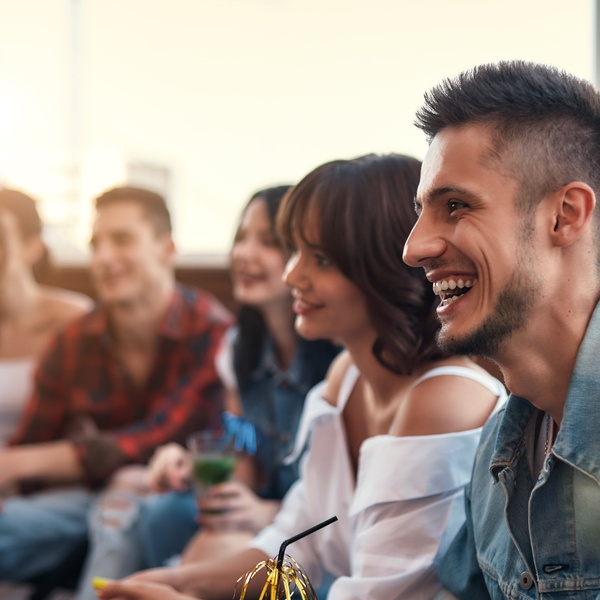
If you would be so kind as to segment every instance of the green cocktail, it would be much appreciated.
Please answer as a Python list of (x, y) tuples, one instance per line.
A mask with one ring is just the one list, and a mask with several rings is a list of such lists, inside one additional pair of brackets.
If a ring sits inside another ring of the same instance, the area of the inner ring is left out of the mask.
[(199, 454), (194, 457), (193, 461), (193, 470), (195, 479), (200, 485), (209, 487), (229, 480), (233, 472), (235, 464), (235, 456), (231, 454)]
[[(200, 499), (207, 494), (211, 486), (225, 482), (230, 479), (234, 469), (236, 459), (233, 454), (215, 454), (208, 453), (196, 455), (193, 460), (193, 470), (195, 482), (196, 496)], [(222, 514), (224, 510), (203, 508), (204, 514)]]
[[(199, 502), (208, 499), (213, 503), (227, 497), (223, 494), (215, 495), (210, 492), (212, 486), (223, 483), (231, 479), (237, 458), (229, 436), (224, 435), (223, 431), (208, 430), (194, 433), (188, 439), (188, 447), (191, 453), (196, 496)], [(225, 513), (226, 509), (215, 506), (209, 507), (205, 505), (200, 507), (204, 515), (214, 514), (219, 515)]]

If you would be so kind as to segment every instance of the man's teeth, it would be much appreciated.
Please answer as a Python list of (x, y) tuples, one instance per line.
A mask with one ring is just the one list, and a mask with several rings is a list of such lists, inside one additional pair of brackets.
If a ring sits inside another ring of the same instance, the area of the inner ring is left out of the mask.
[(473, 280), (464, 280), (461, 278), (458, 279), (446, 279), (434, 282), (433, 285), (433, 292), (437, 295), (441, 295), (448, 290), (452, 291), (457, 289), (461, 290), (466, 289), (473, 287)]

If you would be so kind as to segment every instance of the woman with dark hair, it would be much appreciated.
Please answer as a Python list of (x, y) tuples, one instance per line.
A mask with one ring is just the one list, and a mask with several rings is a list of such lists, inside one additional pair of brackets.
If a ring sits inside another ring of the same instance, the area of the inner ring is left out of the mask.
[[(324, 339), (307, 340), (298, 335), (294, 326), (295, 318), (290, 290), (282, 280), (283, 273), (288, 256), (275, 229), (276, 216), (282, 200), (290, 186), (279, 186), (257, 191), (244, 209), (231, 251), (231, 272), (234, 298), (240, 306), (236, 325), (227, 338), (217, 360), (219, 372), (239, 402), (238, 410), (257, 431), (256, 468), (259, 478), (254, 485), (263, 499), (273, 499), (272, 508), (277, 509), (283, 496), (298, 477), (298, 464), (287, 465), (282, 461), (292, 450), (306, 394), (315, 384), (323, 380), (331, 362), (340, 351), (339, 347)], [(226, 378), (227, 360), (232, 361), (234, 377)], [(235, 511), (229, 510), (222, 515), (225, 520), (236, 520)], [(263, 521), (250, 527), (255, 532), (268, 523)]]
[(0, 446), (5, 445), (15, 430), (26, 401), (33, 389), (33, 374), (38, 359), (54, 334), (58, 332), (72, 320), (91, 308), (93, 302), (84, 295), (61, 289), (40, 284), (39, 280), (49, 266), (48, 251), (42, 240), (42, 224), (33, 199), (20, 191), (0, 188)]
[[(281, 234), (291, 252), (284, 277), (293, 292), (297, 333), (308, 339), (325, 337), (341, 342), (346, 349), (334, 362), (325, 381), (309, 392), (292, 460), (309, 443), (298, 483), (289, 491), (273, 524), (262, 531), (249, 546), (226, 561), (212, 561), (141, 573), (123, 583), (108, 582), (99, 593), (104, 598), (182, 599), (191, 596), (209, 600), (230, 598), (236, 579), (263, 560), (276, 556), (281, 542), (335, 515), (339, 521), (291, 545), (288, 551), (303, 567), (312, 581), (317, 584), (324, 569), (336, 577), (327, 596), (331, 600), (354, 598), (374, 600), (432, 598), (440, 588), (433, 567), (464, 520), (463, 498), (482, 425), (506, 398), (502, 384), (466, 357), (444, 357), (436, 346), (435, 295), (422, 270), (406, 266), (401, 259), (404, 243), (416, 218), (412, 206), (418, 183), (420, 162), (401, 155), (368, 156), (324, 164), (305, 177), (288, 196), (278, 217)], [(253, 578), (251, 593), (258, 595), (265, 578)], [(471, 281), (456, 281), (457, 288), (470, 287)]]

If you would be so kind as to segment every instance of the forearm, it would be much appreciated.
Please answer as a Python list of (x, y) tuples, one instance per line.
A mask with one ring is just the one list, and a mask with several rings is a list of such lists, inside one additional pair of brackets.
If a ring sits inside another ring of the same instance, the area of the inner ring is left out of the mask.
[[(168, 583), (181, 592), (207, 600), (231, 600), (237, 580), (251, 570), (260, 562), (271, 558), (259, 549), (247, 548), (225, 559), (188, 564), (171, 569), (170, 579)], [(249, 591), (249, 598), (257, 597), (265, 582), (265, 572), (263, 568), (253, 581)]]
[(0, 481), (7, 485), (34, 478), (50, 483), (82, 481), (84, 474), (73, 445), (67, 441), (58, 441), (43, 443), (4, 448), (0, 453)]

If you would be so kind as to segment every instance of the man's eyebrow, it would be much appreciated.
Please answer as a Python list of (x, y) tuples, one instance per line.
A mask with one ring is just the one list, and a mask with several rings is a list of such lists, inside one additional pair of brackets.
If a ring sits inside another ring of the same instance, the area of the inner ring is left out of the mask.
[(476, 195), (466, 189), (456, 186), (442, 186), (429, 191), (422, 195), (422, 199), (420, 200), (415, 199), (415, 205), (420, 206), (426, 203), (433, 203), (449, 195), (457, 194), (464, 198), (474, 198)]

